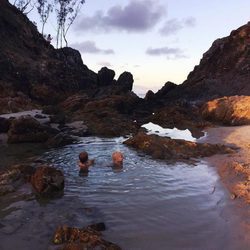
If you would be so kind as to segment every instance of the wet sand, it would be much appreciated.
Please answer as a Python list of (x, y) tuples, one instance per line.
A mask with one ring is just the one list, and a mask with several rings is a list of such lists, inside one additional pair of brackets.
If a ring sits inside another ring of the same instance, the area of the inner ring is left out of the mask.
[(236, 152), (231, 155), (216, 155), (207, 159), (208, 163), (217, 167), (223, 182), (231, 193), (231, 198), (234, 199), (239, 198), (248, 204), (250, 204), (250, 126), (241, 126), (237, 127), (222, 127), (210, 128), (206, 130), (207, 136), (199, 140), (199, 142), (220, 143), (233, 146), (237, 148)]

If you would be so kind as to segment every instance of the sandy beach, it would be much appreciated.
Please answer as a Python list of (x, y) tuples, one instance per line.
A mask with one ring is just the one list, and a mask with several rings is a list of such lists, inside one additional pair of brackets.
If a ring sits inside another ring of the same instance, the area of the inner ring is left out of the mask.
[(216, 155), (206, 159), (210, 164), (217, 167), (223, 182), (231, 193), (231, 198), (234, 199), (239, 198), (246, 202), (246, 203), (250, 204), (250, 126), (240, 126), (238, 127), (220, 127), (210, 128), (206, 130), (207, 136), (199, 140), (202, 144), (203, 142), (216, 143), (221, 143), (232, 146), (237, 148), (236, 152), (230, 155)]

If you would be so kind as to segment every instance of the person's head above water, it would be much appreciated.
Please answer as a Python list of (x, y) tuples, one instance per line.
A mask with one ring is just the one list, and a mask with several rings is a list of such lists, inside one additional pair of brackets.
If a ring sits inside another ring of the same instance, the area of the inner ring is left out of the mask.
[(114, 166), (118, 167), (122, 167), (123, 163), (123, 158), (124, 158), (122, 153), (118, 151), (115, 151), (112, 155), (112, 159)]
[(88, 153), (85, 151), (81, 152), (79, 155), (79, 159), (81, 163), (86, 163), (88, 160)]

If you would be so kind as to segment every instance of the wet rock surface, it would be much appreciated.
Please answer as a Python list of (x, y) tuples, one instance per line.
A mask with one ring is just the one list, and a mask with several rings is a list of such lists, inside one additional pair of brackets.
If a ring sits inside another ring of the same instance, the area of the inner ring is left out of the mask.
[(38, 167), (35, 172), (31, 177), (31, 182), (32, 186), (37, 193), (38, 194), (42, 196), (48, 196), (53, 195), (64, 190), (64, 177), (63, 172), (53, 167), (47, 165), (43, 165)]
[(47, 141), (49, 137), (55, 131), (49, 127), (45, 126), (41, 124), (35, 119), (31, 117), (28, 116), (24, 117), (25, 116), (13, 120), (10, 127), (8, 131), (8, 142), (11, 143), (35, 142), (43, 142)]
[(203, 105), (201, 112), (203, 117), (208, 120), (226, 125), (245, 125), (250, 124), (250, 96), (233, 96), (229, 97), (225, 97), (217, 99), (210, 101)]
[(92, 135), (113, 136), (118, 136), (125, 135), (136, 132), (138, 130), (139, 126), (131, 117), (133, 113), (134, 109), (139, 101), (139, 99), (134, 93), (129, 93), (125, 95), (114, 95), (104, 98), (90, 101), (85, 104), (83, 109), (74, 112), (72, 119), (76, 121), (84, 121), (88, 129), (88, 133)]
[(71, 144), (77, 141), (78, 140), (74, 137), (73, 137), (66, 133), (61, 132), (54, 136), (49, 138), (46, 142), (46, 146), (49, 148), (55, 148), (62, 147), (66, 145)]
[(98, 224), (88, 226), (88, 227), (80, 229), (81, 228), (77, 228), (65, 226), (61, 226), (57, 228), (55, 233), (54, 234), (53, 239), (53, 243), (57, 245), (61, 245), (55, 249), (66, 250), (75, 250), (90, 249), (117, 250), (121, 250), (121, 248), (117, 245), (107, 241), (103, 239), (102, 235), (100, 231), (105, 230), (105, 225), (102, 223), (98, 223), (103, 225), (100, 229)]
[(15, 165), (1, 172), (0, 173), (0, 196), (9, 193), (16, 191), (20, 186), (26, 182), (30, 182), (31, 176), (35, 171), (34, 167), (33, 167), (29, 165), (22, 164), (18, 164), (20, 165)]
[(215, 154), (227, 154), (235, 152), (233, 149), (223, 145), (219, 144), (210, 144), (206, 143), (202, 144), (178, 139), (171, 139), (167, 137), (161, 137), (157, 135), (148, 135), (143, 132), (140, 132), (133, 137), (123, 143), (134, 148), (142, 151), (147, 154), (151, 155), (154, 158), (163, 159), (172, 161), (180, 161), (189, 159), (194, 158), (206, 157), (211, 156)]

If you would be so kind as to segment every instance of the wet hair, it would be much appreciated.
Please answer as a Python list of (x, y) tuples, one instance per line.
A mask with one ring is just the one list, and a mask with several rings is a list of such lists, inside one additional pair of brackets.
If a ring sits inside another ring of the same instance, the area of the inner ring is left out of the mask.
[(85, 151), (81, 152), (79, 155), (79, 159), (81, 163), (84, 163), (88, 161), (88, 153)]
[(123, 154), (121, 152), (117, 151), (113, 152), (112, 156), (112, 160), (115, 161), (116, 161), (117, 157), (121, 157), (123, 160)]

